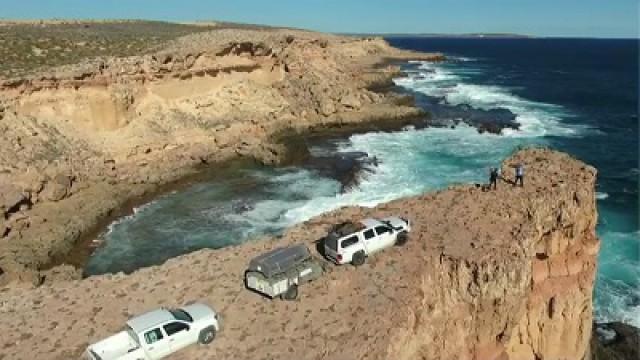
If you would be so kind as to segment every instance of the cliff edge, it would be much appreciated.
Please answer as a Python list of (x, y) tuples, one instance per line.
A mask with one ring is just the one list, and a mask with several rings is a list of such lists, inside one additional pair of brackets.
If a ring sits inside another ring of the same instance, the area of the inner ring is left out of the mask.
[[(523, 163), (528, 171), (524, 188), (512, 186), (508, 177), (495, 191), (484, 191), (481, 186), (467, 185), (453, 186), (446, 190), (393, 201), (374, 208), (347, 207), (318, 217), (294, 227), (278, 238), (266, 239), (220, 250), (203, 250), (173, 259), (160, 266), (142, 269), (130, 275), (116, 274), (40, 286), (32, 289), (6, 288), (0, 294), (0, 355), (1, 359), (65, 359), (77, 357), (87, 344), (117, 331), (129, 316), (160, 306), (180, 305), (195, 300), (207, 301), (223, 315), (223, 328), (213, 345), (191, 347), (174, 355), (173, 359), (268, 359), (279, 358), (314, 359), (550, 359), (588, 359), (592, 324), (592, 293), (599, 242), (595, 234), (597, 216), (594, 193), (596, 170), (565, 154), (543, 149), (531, 149), (518, 152), (503, 162), (503, 174), (512, 175), (514, 164)], [(389, 249), (372, 257), (361, 267), (327, 265), (325, 276), (301, 288), (301, 297), (295, 302), (271, 301), (243, 288), (243, 273), (250, 258), (270, 248), (303, 241), (312, 247), (335, 222), (384, 215), (404, 215), (413, 221), (413, 231), (406, 245)]]

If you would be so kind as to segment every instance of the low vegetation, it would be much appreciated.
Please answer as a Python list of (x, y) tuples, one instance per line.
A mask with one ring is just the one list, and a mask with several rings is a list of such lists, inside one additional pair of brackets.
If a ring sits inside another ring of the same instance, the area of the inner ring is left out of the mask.
[(102, 56), (128, 56), (146, 53), (175, 38), (197, 32), (208, 31), (215, 28), (226, 27), (230, 25), (218, 23), (183, 24), (153, 21), (0, 21), (0, 77), (10, 78), (28, 75), (39, 69), (44, 68), (76, 63), (84, 59)]

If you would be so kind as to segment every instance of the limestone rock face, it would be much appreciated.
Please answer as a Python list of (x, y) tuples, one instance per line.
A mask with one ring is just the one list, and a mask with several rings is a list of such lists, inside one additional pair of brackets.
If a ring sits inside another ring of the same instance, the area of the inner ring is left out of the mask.
[[(484, 191), (480, 185), (454, 186), (446, 190), (398, 200), (371, 208), (348, 207), (325, 214), (289, 229), (282, 237), (251, 242), (221, 250), (203, 250), (172, 259), (160, 266), (142, 269), (130, 275), (118, 274), (93, 277), (79, 281), (45, 283), (30, 290), (10, 288), (1, 293), (0, 348), (7, 359), (76, 358), (86, 345), (118, 331), (129, 316), (160, 306), (177, 306), (196, 299), (213, 305), (224, 318), (224, 330), (211, 346), (188, 348), (172, 356), (176, 359), (271, 359), (275, 358), (316, 359), (331, 357), (342, 359), (546, 359), (588, 359), (592, 322), (592, 294), (599, 242), (596, 236), (595, 169), (567, 155), (549, 150), (535, 149), (518, 152), (503, 162), (503, 172), (509, 181), (513, 163), (523, 163), (528, 170), (524, 188), (501, 182), (497, 191)], [(305, 242), (317, 257), (315, 241), (324, 237), (331, 226), (342, 221), (396, 215), (410, 218), (413, 230), (407, 243), (370, 256), (362, 267), (335, 266), (325, 261), (326, 272), (320, 279), (300, 287), (301, 298), (293, 303), (267, 299), (244, 288), (243, 275), (250, 258), (276, 247)], [(49, 339), (34, 343), (28, 350), (12, 345), (24, 337)], [(59, 328), (73, 327), (74, 332), (50, 331), (52, 325)]]

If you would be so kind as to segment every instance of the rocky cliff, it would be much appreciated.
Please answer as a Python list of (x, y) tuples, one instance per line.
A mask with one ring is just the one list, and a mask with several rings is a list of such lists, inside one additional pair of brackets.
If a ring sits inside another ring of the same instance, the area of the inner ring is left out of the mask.
[[(596, 215), (594, 192), (596, 170), (562, 153), (539, 149), (520, 151), (503, 162), (503, 174), (513, 174), (512, 165), (522, 162), (528, 170), (524, 188), (512, 186), (508, 177), (493, 192), (476, 185), (461, 185), (437, 192), (398, 200), (372, 208), (344, 208), (316, 218), (292, 228), (281, 237), (256, 241), (220, 250), (203, 250), (171, 260), (161, 266), (142, 269), (130, 275), (117, 274), (45, 285), (30, 289), (11, 287), (0, 292), (0, 359), (65, 359), (77, 357), (86, 345), (118, 330), (129, 316), (160, 306), (172, 306), (199, 299), (213, 305), (223, 316), (223, 330), (211, 346), (194, 346), (174, 355), (173, 359), (272, 359), (277, 358), (316, 359), (587, 359), (592, 321), (592, 293), (599, 242), (595, 235)], [(335, 222), (385, 215), (401, 215), (412, 219), (413, 230), (406, 245), (389, 249), (368, 259), (363, 267), (326, 265), (325, 276), (301, 288), (301, 297), (295, 302), (271, 301), (243, 288), (243, 273), (250, 258), (273, 247), (305, 241), (312, 248)]]
[(0, 250), (0, 285), (11, 283), (40, 283), (62, 272), (46, 270), (58, 259), (70, 253), (75, 243), (126, 202), (157, 190), (162, 186), (194, 173), (203, 166), (238, 157), (249, 157), (265, 163), (279, 163), (287, 159), (287, 150), (275, 137), (284, 131), (302, 131), (312, 128), (353, 124), (383, 119), (392, 121), (422, 114), (417, 108), (403, 105), (397, 96), (369, 91), (370, 87), (388, 83), (398, 68), (377, 66), (386, 59), (409, 58), (439, 60), (443, 56), (436, 54), (419, 54), (394, 49), (381, 39), (365, 39), (333, 36), (301, 31), (271, 29), (267, 30), (224, 29), (194, 34), (174, 40), (151, 54), (127, 57), (99, 57), (17, 78), (0, 79)]

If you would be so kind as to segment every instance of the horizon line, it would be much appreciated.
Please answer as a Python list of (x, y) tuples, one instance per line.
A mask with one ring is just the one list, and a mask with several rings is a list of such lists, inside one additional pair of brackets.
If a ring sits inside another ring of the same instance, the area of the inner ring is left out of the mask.
[(301, 28), (283, 25), (272, 25), (256, 23), (248, 23), (226, 20), (204, 19), (176, 20), (145, 18), (93, 18), (89, 17), (71, 18), (52, 17), (48, 18), (25, 18), (20, 17), (8, 18), (0, 16), (0, 23), (5, 22), (25, 23), (32, 22), (80, 21), (91, 22), (132, 22), (136, 21), (145, 22), (159, 22), (188, 25), (214, 25), (220, 23), (259, 26), (274, 28), (301, 30), (323, 33), (351, 36), (412, 36), (435, 37), (457, 37), (498, 39), (503, 38), (542, 39), (591, 39), (614, 40), (640, 40), (640, 32), (634, 36), (621, 36), (615, 37), (587, 35), (532, 35), (523, 33), (504, 31), (506, 32), (484, 32), (480, 31), (474, 32), (399, 32), (391, 31), (387, 32), (331, 31), (324, 31), (307, 28)]

